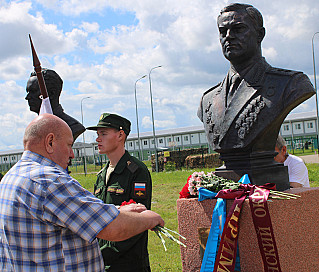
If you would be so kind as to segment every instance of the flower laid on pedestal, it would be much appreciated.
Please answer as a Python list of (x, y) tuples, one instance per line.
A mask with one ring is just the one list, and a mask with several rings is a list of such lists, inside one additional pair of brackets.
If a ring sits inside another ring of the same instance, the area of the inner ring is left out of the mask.
[[(199, 197), (200, 188), (203, 188), (215, 193), (222, 191), (225, 193), (235, 192), (236, 190), (240, 190), (245, 189), (248, 196), (250, 190), (246, 190), (253, 187), (252, 186), (249, 180), (247, 183), (248, 176), (244, 176), (245, 181), (237, 182), (220, 177), (216, 175), (212, 172), (206, 174), (203, 172), (195, 172), (189, 176), (185, 185), (180, 193), (180, 198)], [(269, 188), (269, 198), (276, 199), (295, 199), (300, 197), (299, 195), (291, 194), (277, 191), (273, 190), (274, 184), (268, 183), (259, 187), (264, 188)], [(232, 199), (232, 197), (227, 197), (227, 199)]]

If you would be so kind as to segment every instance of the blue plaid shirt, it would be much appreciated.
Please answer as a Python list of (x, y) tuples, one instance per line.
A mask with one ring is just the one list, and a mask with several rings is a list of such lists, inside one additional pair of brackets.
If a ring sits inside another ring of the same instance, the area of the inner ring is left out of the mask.
[(96, 235), (118, 216), (119, 212), (115, 206), (105, 204), (86, 190), (63, 169), (52, 161), (33, 152), (25, 151), (20, 161), (5, 175), (0, 184), (0, 271), (52, 271), (56, 272), (65, 271), (104, 271), (104, 265)]

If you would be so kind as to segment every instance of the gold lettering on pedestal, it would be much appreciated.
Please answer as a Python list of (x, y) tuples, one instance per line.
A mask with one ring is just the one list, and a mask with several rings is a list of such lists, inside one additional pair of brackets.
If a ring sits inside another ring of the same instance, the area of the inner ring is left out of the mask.
[(225, 256), (223, 256), (222, 252), (221, 254), (220, 261), (218, 267), (218, 269), (222, 268), (223, 269), (225, 270), (218, 270), (216, 271), (229, 271), (226, 266), (232, 266), (234, 260), (232, 258), (230, 259)]
[(235, 245), (235, 241), (230, 239), (229, 238), (225, 236), (224, 241), (224, 243), (222, 247), (222, 252), (225, 252), (231, 255), (232, 256), (233, 256)]
[(255, 209), (254, 210), (254, 215), (257, 217), (265, 217), (267, 213), (266, 213), (265, 209), (261, 208), (257, 208)]
[(262, 245), (267, 263), (269, 267), (268, 266), (268, 271), (277, 271), (279, 270), (273, 270), (278, 268), (277, 267), (273, 268), (275, 269), (269, 270), (270, 268), (278, 265), (278, 262), (275, 250), (275, 248), (271, 233), (270, 227), (258, 227), (258, 232), (261, 238)]

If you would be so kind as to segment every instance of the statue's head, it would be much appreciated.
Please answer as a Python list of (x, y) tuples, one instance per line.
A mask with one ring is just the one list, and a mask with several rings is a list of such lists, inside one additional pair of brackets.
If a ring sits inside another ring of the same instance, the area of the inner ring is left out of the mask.
[(234, 3), (227, 6), (222, 9), (217, 19), (217, 26), (218, 24), (220, 42), (222, 46), (223, 53), (226, 59), (235, 64), (246, 61), (257, 55), (261, 55), (261, 43), (265, 35), (265, 29), (263, 26), (263, 19), (261, 14), (257, 9), (250, 5)]
[[(60, 94), (62, 90), (63, 82), (59, 75), (53, 70), (42, 68), (42, 72), (47, 90), (51, 105), (53, 109), (59, 105), (59, 100)], [(42, 101), (40, 97), (41, 95), (40, 89), (38, 84), (38, 80), (35, 72), (32, 72), (29, 79), (27, 83), (26, 92), (27, 90), (27, 95), (25, 99), (27, 100), (31, 111), (39, 113)]]

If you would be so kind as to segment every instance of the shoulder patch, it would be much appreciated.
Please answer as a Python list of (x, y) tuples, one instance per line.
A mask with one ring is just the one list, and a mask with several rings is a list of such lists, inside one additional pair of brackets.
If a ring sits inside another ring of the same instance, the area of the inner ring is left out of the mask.
[(273, 67), (268, 70), (267, 71), (266, 73), (281, 75), (292, 76), (299, 73), (303, 73), (299, 71), (296, 71), (285, 69)]
[(135, 182), (133, 183), (134, 189), (133, 187), (134, 196), (135, 200), (136, 198), (139, 199), (145, 199), (147, 197), (146, 192), (146, 186), (147, 186), (146, 182), (142, 182), (138, 181), (140, 182)]
[(139, 167), (136, 163), (130, 160), (128, 160), (127, 163), (127, 167), (130, 171), (132, 173), (136, 172)]

